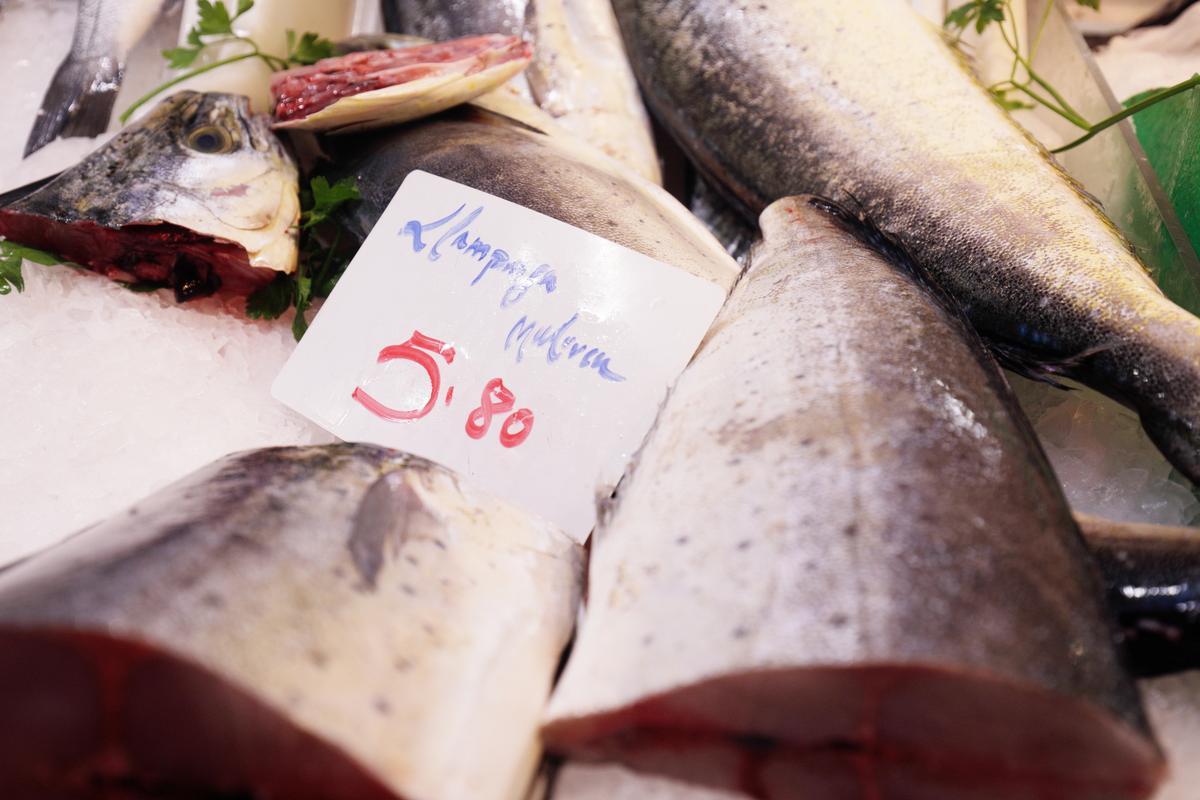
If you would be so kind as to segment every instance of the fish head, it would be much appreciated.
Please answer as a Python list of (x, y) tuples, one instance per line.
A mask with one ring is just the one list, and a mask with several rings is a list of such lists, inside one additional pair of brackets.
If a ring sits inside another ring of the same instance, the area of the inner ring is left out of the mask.
[(180, 301), (222, 288), (244, 294), (272, 280), (276, 273), (296, 270), (299, 211), (298, 169), (264, 117), (251, 115), (247, 98), (233, 95), (184, 91), (164, 99), (151, 112), (45, 186), (0, 209), (0, 236), (48, 251), (116, 279), (162, 282), (173, 286)]
[(271, 128), (266, 116), (251, 114), (247, 97), (215, 93), (181, 92), (163, 101), (143, 123), (155, 138), (161, 139), (164, 153), (150, 156), (171, 162), (173, 168), (147, 177), (162, 180), (158, 188), (161, 221), (243, 245), (253, 266), (291, 273), (296, 266), (299, 207), (297, 167)]

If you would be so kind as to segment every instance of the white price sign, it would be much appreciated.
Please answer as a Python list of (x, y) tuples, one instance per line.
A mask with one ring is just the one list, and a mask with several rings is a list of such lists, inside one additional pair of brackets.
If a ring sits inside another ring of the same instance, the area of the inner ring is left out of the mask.
[(375, 443), (426, 457), (460, 472), (485, 489), (550, 520), (581, 542), (594, 525), (597, 495), (611, 491), (654, 420), (667, 389), (688, 362), (726, 297), (719, 286), (527, 208), (427, 173), (413, 171), (403, 183), (273, 385), (273, 395), (343, 440)]

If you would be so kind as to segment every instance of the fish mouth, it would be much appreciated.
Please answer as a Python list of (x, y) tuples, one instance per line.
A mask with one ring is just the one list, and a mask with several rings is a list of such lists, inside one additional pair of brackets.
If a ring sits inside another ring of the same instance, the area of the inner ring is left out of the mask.
[(0, 236), (55, 254), (65, 261), (80, 264), (113, 280), (173, 288), (177, 302), (181, 302), (213, 294), (219, 290), (245, 295), (272, 281), (277, 273), (274, 269), (252, 265), (247, 249), (238, 243), (199, 233), (179, 225), (154, 221), (111, 228), (86, 220), (64, 222), (37, 215), (0, 209)]

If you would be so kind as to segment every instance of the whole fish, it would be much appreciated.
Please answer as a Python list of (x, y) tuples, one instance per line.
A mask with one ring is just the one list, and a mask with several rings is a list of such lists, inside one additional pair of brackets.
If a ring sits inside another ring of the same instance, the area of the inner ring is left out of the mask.
[(244, 294), (272, 280), (277, 272), (292, 272), (296, 269), (299, 204), (297, 169), (265, 117), (252, 115), (245, 97), (211, 93), (180, 92), (162, 101), (153, 111), (80, 162), (37, 190), (0, 208), (0, 236), (53, 253), (119, 281), (144, 281), (171, 286), (179, 302), (222, 289)]
[(1110, 608), (1117, 618), (1128, 665), (1140, 676), (1153, 676), (1200, 668), (1200, 529), (1118, 522), (1077, 514), (1077, 521), (1100, 567)]
[(0, 573), (0, 783), (6, 800), (95, 796), (252, 797), (327, 800), (401, 798), (481, 800), (521, 798), (538, 761), (537, 724), (563, 648), (573, 627), (582, 569), (582, 550), (555, 528), (467, 486), (447, 470), (397, 452), (366, 445), (265, 449), (228, 456), (112, 519)]
[(331, 181), (353, 176), (364, 199), (339, 219), (353, 240), (364, 240), (410, 171), (423, 170), (519, 204), (718, 283), (728, 291), (740, 269), (702, 224), (660, 187), (643, 180), (571, 137), (544, 135), (504, 117), (477, 109), (460, 108), (397, 128), (332, 138), (325, 142), (332, 159), (320, 169)]
[(1104, 214), (1080, 192), (1040, 146), (1021, 130), (971, 76), (961, 58), (905, 0), (756, 0), (732, 10), (727, 0), (614, 0), (631, 60), (651, 106), (703, 170), (751, 215), (776, 198), (806, 192), (855, 200), (885, 230), (900, 239), (938, 283), (963, 306), (975, 326), (1015, 362), (1068, 374), (1134, 407), (1152, 440), (1183, 473), (1200, 482), (1200, 320), (1175, 305), (1161, 293)]
[(662, 176), (648, 118), (623, 46), (610, 0), (531, 0), (526, 9), (525, 30), (535, 43), (533, 62), (525, 73), (534, 101), (565, 128), (610, 156), (622, 162), (648, 181), (661, 185)]
[(1124, 800), (1149, 797), (1165, 771), (1132, 683), (1121, 665), (1091, 562), (1053, 475), (997, 366), (957, 313), (935, 301), (915, 271), (890, 262), (856, 238), (870, 239), (902, 265), (901, 251), (824, 201), (789, 197), (770, 206), (760, 218), (765, 239), (690, 366), (683, 372), (592, 543), (587, 613), (542, 729), (549, 749), (572, 758), (613, 760), (761, 798), (941, 798)]
[(523, 96), (556, 119), (561, 126), (653, 183), (661, 183), (661, 174), (647, 117), (608, 0), (388, 0), (383, 4), (386, 26), (389, 31), (440, 40), (464, 36), (494, 33), (523, 35), (534, 44), (534, 62), (526, 72), (509, 83)]
[(126, 56), (150, 28), (162, 9), (176, 0), (79, 0), (79, 10), (70, 51), (58, 68), (46, 93), (25, 146), (24, 155), (29, 155), (59, 137), (94, 137), (107, 130), (115, 101), (122, 82)]

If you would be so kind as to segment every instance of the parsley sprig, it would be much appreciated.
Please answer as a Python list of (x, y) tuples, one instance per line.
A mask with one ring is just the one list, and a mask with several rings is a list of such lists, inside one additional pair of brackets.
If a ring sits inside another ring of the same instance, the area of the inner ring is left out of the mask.
[[(309, 189), (301, 193), (300, 254), (297, 270), (291, 274), (280, 274), (270, 283), (257, 290), (247, 298), (246, 312), (249, 317), (259, 319), (276, 319), (294, 305), (293, 334), (298, 342), (308, 328), (307, 313), (314, 299), (328, 296), (347, 267), (350, 256), (341, 249), (341, 230), (331, 223), (332, 214), (345, 204), (362, 199), (352, 178), (345, 178), (331, 185), (324, 177), (318, 176), (310, 181)], [(327, 228), (334, 228), (329, 242), (320, 234)]]
[(8, 240), (0, 240), (0, 296), (7, 295), (14, 289), (19, 293), (24, 291), (24, 282), (22, 272), (22, 264), (25, 259), (38, 264), (45, 265), (59, 264), (60, 259), (46, 252), (14, 243)]
[[(1054, 3), (1047, 3), (1041, 17), (1027, 56), (1022, 54), (1018, 29), (1011, 0), (972, 0), (949, 11), (944, 21), (944, 27), (954, 34), (953, 43), (958, 44), (969, 27), (981, 34), (993, 23), (997, 25), (1005, 44), (1014, 58), (1008, 78), (989, 86), (988, 90), (996, 101), (1007, 110), (1032, 109), (1036, 104), (1045, 107), (1084, 131), (1083, 135), (1053, 150), (1057, 154), (1082, 144), (1113, 125), (1159, 102), (1200, 85), (1200, 73), (1180, 83), (1155, 92), (1121, 111), (1095, 123), (1089, 122), (1047, 81), (1031, 66)], [(1080, 5), (1099, 10), (1100, 0), (1075, 0)]]
[(120, 115), (120, 122), (125, 123), (137, 109), (167, 89), (193, 77), (229, 64), (258, 57), (274, 72), (295, 65), (307, 65), (334, 55), (334, 46), (329, 40), (309, 31), (299, 36), (292, 30), (287, 31), (287, 56), (281, 57), (264, 52), (252, 38), (237, 33), (233, 23), (254, 7), (254, 0), (237, 0), (236, 9), (231, 13), (222, 0), (199, 0), (197, 23), (187, 32), (186, 45), (162, 51), (172, 69), (186, 69), (192, 66), (204, 50), (211, 46), (234, 42), (249, 46), (247, 51), (194, 68), (165, 82), (138, 99)]

